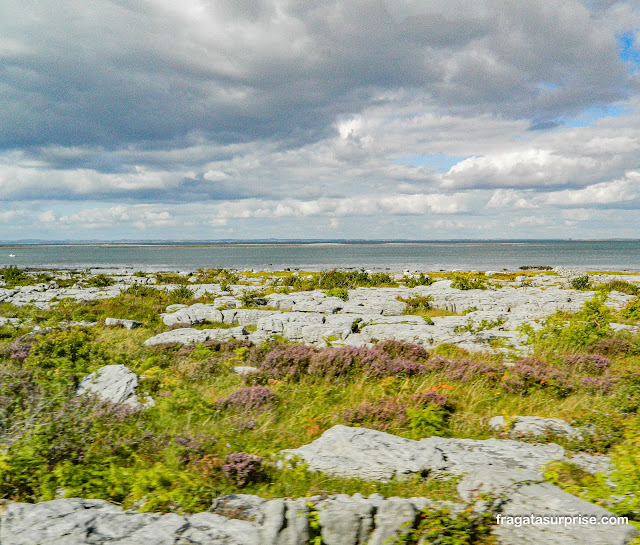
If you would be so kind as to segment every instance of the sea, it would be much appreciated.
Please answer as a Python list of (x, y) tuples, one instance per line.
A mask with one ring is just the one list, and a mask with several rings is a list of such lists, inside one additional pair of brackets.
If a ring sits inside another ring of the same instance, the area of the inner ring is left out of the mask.
[(373, 271), (387, 271), (516, 270), (524, 266), (564, 267), (588, 271), (640, 271), (640, 240), (599, 240), (595, 241), (555, 240), (457, 241), (341, 241), (247, 242), (240, 241), (196, 243), (179, 242), (145, 243), (58, 243), (0, 244), (0, 268), (12, 265), (23, 268), (79, 269), (97, 271), (193, 271), (199, 268), (230, 268), (240, 270), (294, 270), (363, 269)]

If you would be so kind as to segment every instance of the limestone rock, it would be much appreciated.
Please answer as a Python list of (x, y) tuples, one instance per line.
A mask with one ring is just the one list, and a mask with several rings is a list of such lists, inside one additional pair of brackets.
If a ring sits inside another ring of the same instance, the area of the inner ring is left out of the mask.
[(130, 330), (141, 326), (142, 322), (137, 321), (128, 319), (106, 318), (105, 321), (105, 326), (120, 326)]
[(489, 419), (489, 426), (496, 431), (500, 431), (507, 432), (511, 438), (543, 436), (552, 434), (565, 437), (572, 440), (583, 440), (583, 430), (574, 427), (562, 419), (554, 418), (547, 418), (532, 416), (517, 416), (513, 418), (510, 426), (507, 426), (506, 419), (502, 416), (497, 416)]
[(81, 395), (92, 394), (104, 400), (112, 403), (128, 405), (134, 408), (140, 408), (153, 405), (153, 401), (150, 397), (143, 403), (139, 403), (136, 393), (138, 382), (138, 378), (136, 374), (129, 370), (126, 366), (120, 364), (105, 366), (83, 378), (76, 391), (76, 395)]
[(246, 338), (246, 331), (240, 327), (225, 329), (204, 329), (200, 330), (192, 328), (181, 328), (162, 333), (148, 339), (144, 343), (145, 346), (153, 346), (167, 344), (180, 344), (201, 343), (210, 340), (228, 340), (232, 338), (237, 339), (242, 339)]

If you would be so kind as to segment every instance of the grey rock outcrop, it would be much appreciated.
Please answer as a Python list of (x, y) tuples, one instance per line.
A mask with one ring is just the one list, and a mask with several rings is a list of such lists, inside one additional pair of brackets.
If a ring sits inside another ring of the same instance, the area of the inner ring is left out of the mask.
[(106, 318), (105, 321), (105, 326), (120, 326), (130, 330), (142, 326), (142, 322), (137, 321), (128, 319)]
[[(593, 515), (599, 518), (613, 515), (604, 509), (584, 501), (548, 483), (541, 482), (543, 466), (548, 462), (566, 459), (563, 448), (554, 444), (526, 444), (508, 440), (478, 440), (431, 437), (416, 442), (373, 430), (335, 426), (315, 441), (300, 448), (283, 451), (285, 455), (293, 455), (300, 458), (312, 470), (335, 475), (381, 480), (418, 474), (462, 475), (457, 491), (465, 501), (473, 501), (483, 493), (492, 493), (502, 498), (503, 505), (502, 514), (506, 516), (533, 514), (542, 516), (576, 514)], [(507, 545), (524, 545), (544, 543), (564, 544), (595, 543), (602, 545), (625, 544), (637, 531), (630, 525), (583, 524), (570, 530), (562, 525), (530, 526), (522, 527), (504, 525), (496, 528), (499, 543)]]
[(497, 416), (489, 419), (489, 426), (494, 430), (507, 433), (512, 438), (543, 436), (551, 434), (565, 437), (572, 440), (582, 440), (584, 436), (585, 430), (571, 426), (568, 422), (557, 418), (547, 418), (532, 416), (516, 416), (512, 418), (509, 426), (503, 416)]
[(134, 511), (122, 511), (119, 507), (102, 500), (67, 499), (50, 501), (34, 504), (10, 503), (0, 517), (0, 542), (4, 545), (139, 545), (145, 543), (156, 545), (261, 545), (257, 528), (251, 522), (226, 518), (212, 513), (199, 513), (186, 518), (175, 514), (138, 513)]
[[(211, 511), (187, 516), (127, 511), (101, 500), (65, 499), (33, 504), (8, 503), (0, 516), (0, 539), (3, 545), (139, 545), (146, 542), (155, 545), (306, 545), (314, 535), (319, 535), (325, 545), (381, 545), (391, 543), (417, 524), (419, 513), (446, 507), (455, 515), (464, 509), (464, 505), (421, 498), (386, 498), (376, 493), (367, 498), (359, 494), (319, 496), (307, 498), (266, 500), (256, 496), (239, 494), (220, 497), (212, 502)], [(569, 515), (578, 514), (600, 518), (609, 515), (603, 508), (584, 502), (576, 504), (574, 497), (547, 483), (521, 485), (503, 502), (501, 514), (508, 522), (492, 529), (500, 545), (538, 545), (544, 543), (559, 545), (625, 545), (637, 531), (631, 525), (517, 525), (509, 522), (507, 518), (533, 514), (540, 516)], [(310, 525), (311, 513), (321, 528)]]
[(103, 400), (118, 404), (122, 404), (137, 408), (147, 407), (153, 405), (153, 401), (149, 396), (142, 404), (138, 399), (137, 392), (138, 380), (138, 376), (125, 366), (121, 365), (111, 365), (105, 366), (83, 378), (76, 391), (77, 396), (92, 394)]
[(148, 339), (144, 343), (145, 346), (153, 346), (171, 344), (180, 344), (201, 343), (210, 340), (227, 340), (231, 338), (240, 339), (246, 338), (247, 332), (240, 326), (235, 328), (221, 329), (204, 329), (200, 330), (192, 328), (181, 328), (162, 333)]

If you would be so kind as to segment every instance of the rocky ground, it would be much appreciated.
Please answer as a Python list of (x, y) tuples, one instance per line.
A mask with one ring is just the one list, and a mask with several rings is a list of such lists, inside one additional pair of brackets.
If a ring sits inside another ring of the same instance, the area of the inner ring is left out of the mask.
[[(488, 509), (505, 517), (525, 515), (586, 515), (602, 519), (613, 514), (543, 481), (543, 469), (549, 462), (570, 461), (590, 474), (610, 472), (608, 457), (571, 452), (554, 443), (536, 444), (530, 439), (550, 434), (580, 441), (593, 432), (589, 427), (575, 427), (560, 419), (520, 416), (509, 419), (496, 415), (488, 425), (510, 439), (477, 440), (431, 436), (416, 441), (364, 427), (333, 426), (312, 442), (281, 451), (280, 462), (304, 463), (312, 472), (379, 482), (428, 476), (457, 479), (457, 492), (464, 503), (440, 502), (433, 499), (331, 494), (298, 499), (284, 498), (266, 500), (255, 495), (237, 494), (216, 498), (209, 511), (192, 515), (140, 513), (97, 499), (58, 499), (34, 504), (5, 502), (0, 513), (0, 542), (4, 545), (165, 545), (301, 545), (311, 543), (329, 545), (379, 545), (390, 543), (420, 523), (421, 513), (445, 507), (453, 513), (462, 513), (470, 504), (478, 514)], [(195, 297), (208, 293), (211, 303), (170, 304), (161, 315), (166, 330), (146, 338), (144, 346), (190, 345), (212, 340), (247, 340), (257, 344), (276, 338), (317, 346), (368, 346), (383, 340), (399, 340), (431, 348), (446, 343), (471, 351), (502, 353), (508, 361), (526, 355), (530, 349), (522, 327), (540, 328), (540, 322), (558, 310), (577, 312), (596, 292), (572, 288), (571, 281), (579, 273), (559, 269), (553, 274), (488, 279), (487, 289), (454, 289), (451, 278), (436, 279), (431, 285), (350, 289), (338, 298), (320, 290), (293, 292), (273, 289), (264, 294), (269, 279), (251, 279), (242, 284), (201, 284), (196, 276), (184, 274)], [(630, 542), (637, 530), (631, 525), (584, 524), (528, 525), (495, 525), (493, 535), (500, 545), (555, 544), (623, 545)], [(153, 275), (111, 275), (112, 285), (61, 287), (57, 281), (74, 277), (60, 273), (47, 283), (0, 288), (0, 302), (45, 309), (54, 307), (62, 300), (89, 301), (114, 297), (133, 284), (155, 284)], [(139, 411), (154, 406), (154, 399), (136, 394), (139, 377), (122, 364), (108, 365), (85, 377), (78, 385), (76, 396), (92, 395)], [(409, 313), (406, 301), (418, 297), (443, 314)], [(593, 285), (618, 279), (640, 285), (640, 275), (611, 275), (591, 276)], [(634, 297), (612, 290), (605, 303), (613, 310), (618, 310)], [(145, 325), (136, 320), (107, 318), (102, 325), (132, 329)], [(17, 318), (0, 318), (0, 326), (25, 327), (38, 331), (38, 326)], [(636, 332), (636, 325), (611, 323), (612, 330)], [(235, 373), (245, 375), (258, 370), (250, 366), (235, 366)], [(156, 288), (171, 291), (180, 285), (162, 284)], [(396, 275), (401, 280), (412, 275)]]
[[(519, 330), (525, 323), (535, 328), (540, 321), (557, 310), (576, 311), (594, 295), (593, 291), (572, 289), (570, 281), (581, 273), (560, 268), (557, 275), (518, 276), (508, 281), (486, 277), (490, 280), (489, 289), (463, 290), (452, 288), (450, 279), (439, 280), (428, 286), (388, 288), (359, 288), (348, 290), (347, 300), (328, 295), (322, 290), (287, 293), (273, 292), (258, 298), (251, 308), (242, 308), (242, 295), (262, 289), (269, 279), (251, 280), (250, 284), (224, 286), (226, 290), (222, 290), (221, 284), (198, 284), (196, 276), (189, 276), (189, 287), (196, 297), (207, 294), (216, 298), (211, 304), (170, 305), (162, 316), (164, 323), (175, 328), (146, 340), (147, 346), (174, 343), (183, 344), (233, 338), (260, 342), (279, 336), (291, 341), (323, 346), (362, 345), (380, 340), (393, 339), (430, 346), (449, 343), (471, 351), (488, 350), (526, 352), (525, 339)], [(11, 288), (0, 287), (0, 301), (19, 306), (33, 305), (39, 308), (49, 308), (62, 299), (89, 301), (114, 297), (133, 284), (155, 282), (154, 276), (140, 277), (126, 275), (112, 276), (116, 284), (102, 288), (73, 286), (61, 289), (55, 281)], [(406, 300), (416, 296), (430, 298), (432, 307), (448, 311), (455, 315), (427, 317), (407, 314)], [(640, 283), (640, 275), (618, 275), (609, 274), (591, 276), (592, 284), (617, 280)], [(614, 291), (608, 295), (607, 304), (617, 310), (634, 297)], [(209, 322), (238, 326), (230, 329), (190, 327)], [(156, 287), (170, 291), (180, 286), (168, 284)], [(16, 320), (0, 317), (0, 325)], [(624, 324), (612, 325), (621, 329), (631, 328)], [(411, 275), (395, 275), (405, 280)], [(136, 327), (132, 322), (126, 327)]]

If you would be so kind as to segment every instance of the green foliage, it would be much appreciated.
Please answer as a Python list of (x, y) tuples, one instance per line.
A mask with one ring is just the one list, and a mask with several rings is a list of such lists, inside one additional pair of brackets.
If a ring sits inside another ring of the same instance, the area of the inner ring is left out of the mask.
[(93, 342), (94, 336), (90, 331), (75, 328), (61, 331), (55, 331), (39, 339), (32, 347), (26, 364), (35, 370), (38, 377), (43, 380), (57, 377), (60, 380), (68, 380), (74, 384), (82, 377), (96, 368), (107, 363), (107, 358), (105, 352), (98, 344)]
[(240, 297), (241, 302), (243, 307), (252, 308), (252, 307), (265, 306), (267, 302), (264, 298), (264, 292), (261, 290), (252, 290), (254, 291), (245, 290)]
[(590, 279), (588, 275), (581, 275), (570, 280), (570, 284), (573, 289), (585, 291), (591, 289)]
[(21, 269), (14, 265), (10, 265), (0, 270), (0, 275), (4, 281), (10, 286), (19, 284), (24, 281), (28, 278), (25, 272)]
[(484, 542), (489, 537), (495, 518), (495, 513), (492, 507), (481, 513), (476, 512), (473, 505), (468, 505), (466, 509), (458, 513), (453, 513), (447, 508), (437, 508), (427, 507), (418, 514), (417, 523), (412, 524), (404, 533), (389, 543), (393, 545), (416, 545), (430, 543), (436, 543), (442, 545), (472, 545)]
[(343, 288), (331, 288), (333, 289), (329, 289), (324, 292), (328, 297), (337, 297), (343, 300), (344, 301), (348, 301), (349, 297), (349, 294), (347, 289)]
[(169, 293), (171, 301), (178, 303), (183, 303), (193, 298), (194, 294), (194, 291), (185, 285), (181, 285), (170, 292)]
[(309, 527), (309, 538), (308, 545), (323, 545), (323, 540), (321, 535), (321, 531), (322, 527), (320, 521), (319, 512), (313, 503), (306, 503), (308, 509), (307, 516)]
[(575, 464), (568, 462), (552, 462), (545, 467), (544, 476), (545, 480), (557, 486), (570, 493), (590, 502), (602, 505), (605, 503), (605, 499), (611, 495), (611, 487), (606, 483), (607, 479), (605, 475), (601, 474), (593, 474), (586, 471)]
[(529, 327), (522, 328), (523, 332), (529, 336), (529, 342), (535, 346), (538, 351), (562, 350), (566, 351), (586, 349), (611, 336), (613, 332), (609, 325), (612, 320), (612, 312), (604, 303), (606, 295), (600, 294), (585, 302), (581, 311), (572, 315), (558, 311), (544, 322), (542, 328), (536, 331)]
[(506, 319), (499, 318), (495, 320), (482, 319), (479, 324), (475, 324), (472, 320), (469, 320), (467, 324), (463, 326), (454, 326), (454, 333), (462, 333), (466, 332), (475, 333), (486, 330), (490, 329), (497, 328), (506, 323)]
[(198, 269), (197, 274), (198, 283), (220, 283), (222, 291), (228, 291), (230, 285), (240, 283), (240, 276), (233, 270), (221, 268), (213, 269)]
[(116, 282), (115, 280), (104, 274), (99, 274), (94, 276), (90, 276), (85, 282), (86, 285), (90, 287), (99, 287), (97, 288), (107, 287), (115, 284)]
[(629, 302), (623, 309), (620, 314), (625, 318), (636, 320), (640, 320), (640, 296), (638, 296)]
[(607, 293), (614, 291), (631, 295), (638, 295), (640, 288), (636, 285), (626, 281), (618, 280), (614, 280), (606, 283), (600, 284), (595, 288), (599, 291), (603, 291)]
[(406, 412), (408, 419), (408, 426), (414, 439), (418, 439), (435, 435), (441, 436), (446, 434), (447, 423), (450, 413), (443, 408), (433, 403), (429, 403), (425, 408), (408, 408)]
[(429, 310), (431, 307), (431, 302), (433, 301), (433, 297), (429, 295), (428, 296), (416, 295), (406, 298), (398, 297), (398, 300), (405, 303), (406, 305), (403, 313), (408, 315), (423, 312)]
[(487, 289), (486, 278), (478, 276), (474, 277), (469, 275), (461, 274), (456, 274), (451, 284), (451, 288), (462, 290), (471, 290), (476, 289), (485, 290)]
[(368, 273), (363, 269), (359, 271), (341, 271), (335, 270), (325, 271), (315, 274), (311, 274), (304, 278), (297, 275), (290, 275), (282, 279), (282, 285), (293, 289), (297, 291), (305, 291), (317, 289), (328, 290), (338, 288), (349, 290), (359, 287), (394, 287), (398, 285), (396, 281), (389, 275), (385, 273)]
[(405, 285), (410, 288), (413, 288), (419, 286), (428, 286), (433, 284), (434, 280), (429, 276), (425, 276), (423, 272), (417, 277), (411, 277), (405, 280)]

